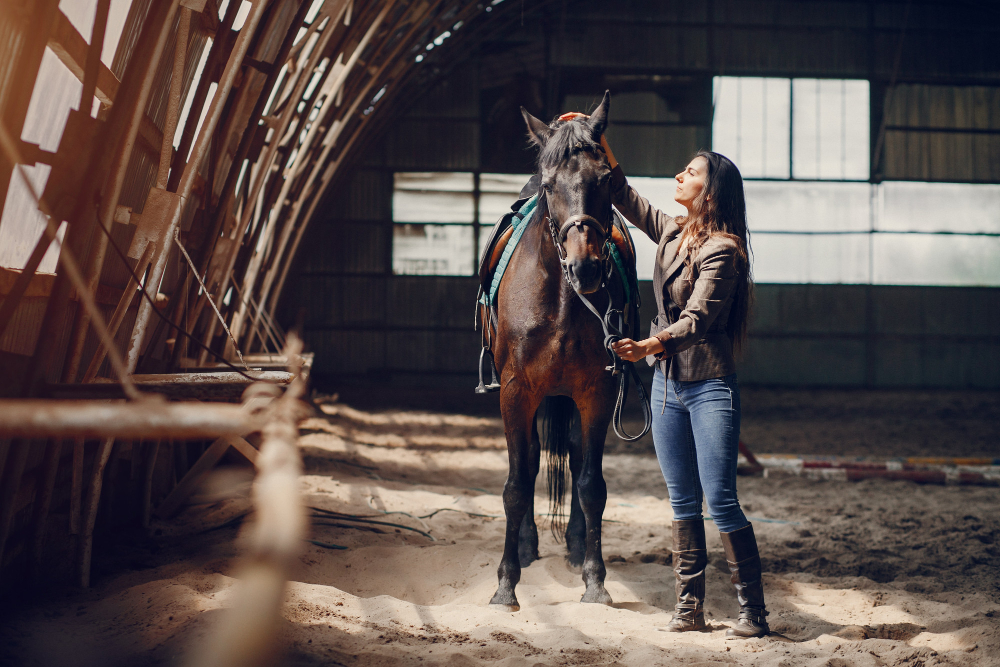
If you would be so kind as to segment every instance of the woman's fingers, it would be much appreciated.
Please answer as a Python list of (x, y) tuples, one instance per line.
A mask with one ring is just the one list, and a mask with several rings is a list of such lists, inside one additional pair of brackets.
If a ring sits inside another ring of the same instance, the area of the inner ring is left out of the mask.
[(624, 338), (613, 344), (612, 348), (618, 356), (627, 361), (636, 361), (645, 357), (645, 350), (634, 341), (628, 338)]

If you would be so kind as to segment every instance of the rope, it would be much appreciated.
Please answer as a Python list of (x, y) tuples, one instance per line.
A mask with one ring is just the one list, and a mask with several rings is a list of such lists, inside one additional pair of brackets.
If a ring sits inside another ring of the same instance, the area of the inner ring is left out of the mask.
[(214, 302), (209, 291), (202, 280), (194, 264), (179, 239), (179, 229), (175, 229), (174, 234), (174, 240), (177, 245), (190, 266), (193, 275), (198, 282), (205, 294), (207, 299), (217, 316), (219, 321), (234, 345), (234, 348), (246, 371), (250, 370), (243, 357), (237, 343), (223, 317)]

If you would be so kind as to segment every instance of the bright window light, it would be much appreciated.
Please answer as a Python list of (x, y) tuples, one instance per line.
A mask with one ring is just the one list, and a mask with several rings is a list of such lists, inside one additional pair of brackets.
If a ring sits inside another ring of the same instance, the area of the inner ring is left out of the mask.
[(777, 78), (737, 77), (714, 77), (713, 150), (729, 157), (738, 167), (745, 178), (770, 178), (787, 179), (789, 175), (790, 80)]
[(869, 86), (867, 81), (849, 80), (793, 79), (792, 84), (792, 109), (793, 137), (792, 170), (794, 178), (836, 180), (867, 180), (869, 176)]

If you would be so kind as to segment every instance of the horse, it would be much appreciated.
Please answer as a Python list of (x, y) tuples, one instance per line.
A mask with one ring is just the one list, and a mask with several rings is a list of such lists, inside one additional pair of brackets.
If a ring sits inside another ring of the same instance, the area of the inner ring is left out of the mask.
[(536, 415), (544, 404), (543, 431), (549, 458), (549, 488), (554, 533), (562, 501), (565, 463), (568, 454), (571, 477), (571, 506), (565, 534), (569, 566), (580, 569), (586, 588), (581, 602), (611, 605), (612, 600), (604, 585), (606, 573), (601, 544), (602, 517), (608, 494), (602, 471), (605, 439), (614, 409), (618, 382), (608, 367), (607, 332), (596, 309), (613, 313), (612, 303), (625, 304), (625, 277), (611, 270), (607, 244), (612, 235), (611, 170), (599, 141), (607, 125), (610, 96), (608, 92), (590, 117), (546, 124), (521, 108), (530, 140), (538, 147), (539, 201), (507, 265), (497, 296), (494, 318), (484, 318), (484, 325), (490, 327), (493, 360), (499, 377), (501, 409), (509, 457), (509, 471), (503, 492), (506, 526), (504, 550), (498, 570), (498, 588), (489, 604), (512, 612), (521, 609), (514, 591), (522, 569), (538, 558), (538, 533), (534, 518), (534, 483), (540, 467), (541, 446)]

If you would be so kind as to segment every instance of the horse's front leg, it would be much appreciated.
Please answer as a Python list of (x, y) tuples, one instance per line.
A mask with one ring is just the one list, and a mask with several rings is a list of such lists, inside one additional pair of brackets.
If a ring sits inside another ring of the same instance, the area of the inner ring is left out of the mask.
[(582, 570), (582, 575), (586, 589), (581, 601), (587, 603), (611, 604), (612, 600), (604, 585), (606, 572), (602, 551), (602, 519), (607, 499), (607, 489), (602, 470), (604, 445), (610, 418), (604, 406), (606, 402), (605, 396), (587, 401), (579, 401), (583, 439), (583, 460), (577, 485), (579, 501), (584, 515), (586, 526), (585, 544), (586, 548)]
[(538, 533), (534, 515), (534, 490), (540, 466), (540, 454), (541, 448), (537, 425), (537, 419), (532, 419), (531, 434), (528, 460), (531, 489), (528, 505), (521, 522), (519, 534), (519, 563), (522, 568), (527, 567), (534, 561), (539, 559), (538, 546)]
[(583, 445), (579, 422), (574, 418), (571, 428), (570, 435), (569, 464), (571, 475), (571, 490), (570, 513), (565, 535), (567, 550), (567, 562), (571, 569), (577, 572), (581, 572), (586, 550), (586, 523), (579, 496), (579, 480), (583, 463)]
[(490, 603), (509, 611), (518, 611), (520, 607), (514, 589), (520, 578), (519, 535), (524, 516), (532, 504), (534, 489), (534, 478), (531, 472), (531, 430), (538, 401), (517, 388), (510, 382), (501, 390), (501, 410), (504, 422), (509, 455), (509, 473), (504, 487), (503, 498), (506, 517), (506, 529), (504, 551), (498, 570), (499, 586)]

